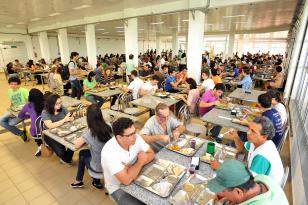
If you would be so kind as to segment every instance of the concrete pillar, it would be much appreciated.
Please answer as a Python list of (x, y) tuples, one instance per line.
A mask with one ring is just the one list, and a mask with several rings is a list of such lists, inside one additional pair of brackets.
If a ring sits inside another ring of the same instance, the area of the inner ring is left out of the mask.
[(33, 47), (32, 40), (30, 35), (26, 35), (25, 40), (25, 44), (26, 46), (28, 59), (36, 60), (35, 59)]
[(231, 57), (233, 56), (234, 46), (235, 35), (234, 33), (230, 33), (228, 36), (228, 41), (227, 52), (226, 50), (227, 54), (227, 57)]
[(157, 34), (156, 32), (156, 54), (159, 55), (160, 55), (161, 51), (160, 44), (161, 39), (158, 32)]
[(58, 39), (59, 47), (61, 58), (62, 63), (67, 64), (70, 60), (69, 47), (68, 43), (67, 32), (66, 28), (63, 28), (58, 30)]
[(48, 38), (47, 33), (45, 30), (44, 32), (40, 32), (39, 35), (39, 41), (41, 53), (42, 58), (44, 58), (46, 62), (46, 63), (50, 63), (51, 62), (50, 51)]
[(132, 19), (128, 19), (124, 24), (125, 38), (125, 46), (126, 62), (128, 61), (130, 53), (134, 55), (134, 64), (137, 65), (138, 65), (138, 19), (136, 18), (130, 18)]
[(188, 76), (194, 78), (198, 84), (200, 82), (201, 72), (202, 57), (204, 41), (204, 33), (205, 15), (203, 12), (199, 11), (190, 11), (189, 14), (188, 38), (187, 47), (187, 60)]
[(95, 24), (90, 24), (85, 26), (86, 42), (87, 51), (88, 63), (94, 68), (95, 68), (97, 63), (96, 50), (96, 43), (95, 28)]
[(177, 29), (174, 29), (172, 35), (172, 52), (173, 50), (172, 54), (174, 55), (177, 55), (178, 53), (178, 40), (177, 33)]

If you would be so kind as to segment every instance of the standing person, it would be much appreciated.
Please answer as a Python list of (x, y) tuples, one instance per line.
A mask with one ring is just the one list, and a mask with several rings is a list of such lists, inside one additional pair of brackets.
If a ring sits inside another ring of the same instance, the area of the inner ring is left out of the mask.
[(85, 78), (83, 82), (83, 86), (84, 96), (85, 96), (87, 101), (91, 102), (93, 104), (97, 104), (100, 108), (104, 103), (104, 99), (102, 97), (95, 95), (93, 95), (87, 92), (89, 90), (97, 86), (97, 83), (95, 79), (96, 75), (93, 71), (90, 71), (86, 80)]
[(140, 135), (136, 134), (136, 129), (132, 120), (128, 118), (120, 118), (113, 123), (112, 128), (114, 137), (111, 138), (105, 145), (102, 150), (101, 155), (101, 162), (104, 173), (105, 186), (112, 198), (120, 205), (137, 205), (144, 204), (132, 196), (123, 191), (120, 187), (121, 184), (128, 185), (132, 183), (138, 176), (140, 172), (143, 167), (154, 159), (154, 152), (150, 147), (143, 139)]
[[(87, 109), (87, 123), (89, 128), (83, 136), (77, 139), (74, 143), (76, 149), (81, 148), (84, 144), (88, 144), (90, 148), (88, 149), (84, 149), (79, 152), (79, 160), (77, 174), (75, 182), (71, 184), (71, 188), (78, 188), (84, 186), (83, 180), (84, 172), (85, 167), (95, 173), (99, 175), (103, 174), (101, 163), (101, 152), (106, 142), (112, 138), (112, 129), (105, 121), (99, 106), (95, 104), (91, 104)], [(104, 187), (101, 183), (100, 179), (93, 178), (92, 185), (98, 189), (102, 189)]]
[(127, 82), (131, 81), (129, 79), (131, 74), (131, 70), (132, 72), (137, 66), (135, 64), (134, 60), (134, 56), (135, 55), (131, 54), (130, 53), (129, 58), (126, 63), (126, 74)]
[(35, 154), (37, 157), (41, 156), (41, 150), (42, 140), (40, 136), (39, 135), (41, 134), (36, 132), (39, 131), (36, 126), (36, 120), (41, 114), (44, 107), (44, 97), (43, 93), (39, 90), (35, 88), (32, 88), (29, 93), (28, 99), (28, 103), (26, 104), (18, 114), (18, 118), (25, 120), (25, 119), (30, 118), (31, 120), (30, 128), (30, 132), (31, 136), (35, 139), (35, 141), (37, 144), (38, 148)]
[(72, 98), (78, 97), (76, 98), (79, 100), (80, 100), (82, 93), (82, 88), (80, 83), (76, 76), (79, 74), (80, 74), (80, 70), (78, 67), (77, 62), (79, 58), (79, 53), (75, 52), (72, 52), (70, 58), (71, 59), (69, 63), (68, 62), (68, 67), (70, 75), (69, 80), (71, 84), (72, 90)]
[(62, 96), (64, 95), (64, 84), (61, 77), (61, 69), (63, 68), (59, 67), (57, 67), (55, 68), (55, 72), (53, 76), (53, 77), (55, 84), (55, 86), (54, 93), (59, 95)]
[[(65, 123), (68, 122), (72, 122), (74, 119), (65, 107), (62, 106), (62, 102), (60, 96), (55, 94), (51, 94), (47, 99), (45, 104), (45, 108), (42, 112), (41, 117), (42, 115), (42, 121), (43, 121), (46, 128), (51, 129), (61, 126)], [(45, 135), (44, 138), (45, 143), (53, 150), (60, 159), (60, 162), (68, 166), (72, 166), (72, 158), (74, 153), (72, 150), (68, 149), (63, 145), (49, 137)]]
[[(29, 92), (27, 89), (20, 87), (21, 82), (19, 78), (15, 76), (9, 78), (8, 82), (10, 86), (10, 88), (8, 91), (8, 95), (10, 102), (10, 108), (15, 109), (17, 109), (26, 104), (28, 100)], [(11, 112), (6, 112), (0, 119), (0, 125), (7, 130), (18, 136), (22, 138), (24, 142), (27, 142), (28, 140), (26, 132), (26, 130), (22, 131), (15, 126), (20, 123), (23, 120), (16, 116), (12, 116)]]

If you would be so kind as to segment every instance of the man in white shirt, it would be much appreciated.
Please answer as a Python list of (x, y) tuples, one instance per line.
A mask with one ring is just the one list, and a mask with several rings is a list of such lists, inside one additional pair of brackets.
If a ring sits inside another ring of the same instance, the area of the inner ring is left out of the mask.
[(138, 76), (138, 72), (136, 70), (132, 70), (130, 75), (133, 80), (129, 85), (127, 88), (123, 88), (123, 90), (126, 92), (132, 92), (133, 96), (133, 98), (134, 100), (138, 98), (138, 94), (140, 89), (144, 83), (143, 80), (141, 80)]
[(142, 86), (139, 92), (139, 95), (142, 96), (153, 95), (158, 89), (159, 76), (155, 75), (154, 74), (149, 82), (145, 82)]
[(105, 186), (112, 198), (120, 205), (128, 205), (143, 204), (142, 202), (130, 195), (120, 189), (120, 184), (128, 185), (132, 183), (138, 176), (143, 166), (147, 164), (153, 160), (155, 156), (153, 151), (148, 144), (144, 141), (142, 137), (137, 134), (132, 120), (127, 118), (120, 118), (112, 124), (114, 137), (109, 140), (105, 145), (102, 150), (101, 155), (101, 162), (104, 174)]
[(213, 80), (210, 77), (209, 79), (210, 73), (208, 69), (204, 69), (201, 71), (202, 75), (203, 82), (202, 85), (203, 90), (204, 88), (205, 93), (206, 91), (214, 89), (215, 85)]

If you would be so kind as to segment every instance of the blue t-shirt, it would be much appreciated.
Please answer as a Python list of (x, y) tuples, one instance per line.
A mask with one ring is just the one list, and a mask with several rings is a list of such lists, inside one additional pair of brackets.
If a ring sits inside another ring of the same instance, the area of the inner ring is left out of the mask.
[(279, 115), (278, 111), (273, 108), (272, 109), (265, 111), (262, 115), (269, 118), (272, 122), (275, 128), (275, 135), (272, 140), (276, 146), (277, 148), (283, 136), (283, 126), (280, 115)]
[(235, 68), (234, 70), (234, 74), (233, 78), (235, 78), (239, 76), (239, 68)]
[(242, 85), (242, 88), (246, 90), (251, 90), (252, 88), (252, 80), (250, 76), (251, 75), (246, 75), (242, 80), (238, 82), (238, 85)]
[(171, 76), (167, 77), (165, 85), (165, 91), (169, 92), (170, 90), (171, 92), (172, 88), (171, 82), (175, 82), (174, 83), (176, 82), (176, 77), (174, 76)]

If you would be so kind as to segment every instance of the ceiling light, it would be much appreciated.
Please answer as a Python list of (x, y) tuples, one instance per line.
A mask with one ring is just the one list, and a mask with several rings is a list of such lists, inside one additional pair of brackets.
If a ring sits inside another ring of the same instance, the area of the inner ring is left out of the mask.
[(181, 21), (185, 22), (188, 22), (190, 20), (187, 19), (185, 19)]
[(16, 24), (20, 25), (25, 23), (23, 22), (19, 22), (17, 23)]
[(223, 16), (223, 18), (231, 18), (240, 17), (244, 17), (246, 15), (231, 15), (229, 16)]
[(72, 8), (75, 10), (78, 10), (90, 7), (92, 6), (88, 4), (86, 4), (76, 7)]
[(122, 33), (125, 31), (121, 30), (116, 31)]
[(171, 29), (176, 28), (181, 28), (183, 26), (170, 26), (172, 27), (167, 27)]
[(34, 18), (29, 21), (37, 21), (41, 19), (39, 18)]
[(149, 24), (155, 25), (159, 25), (165, 23), (162, 21), (160, 22), (153, 22)]
[(139, 29), (137, 30), (143, 31), (145, 29)]
[(249, 22), (247, 22), (234, 22), (232, 23), (239, 24), (244, 23), (242, 24), (247, 23)]
[(104, 32), (101, 34), (107, 34), (111, 32), (109, 32)]
[(104, 28), (100, 28), (96, 30), (102, 31), (105, 30)]
[(60, 15), (60, 13), (56, 12), (54, 13), (49, 14), (50, 17)]
[(125, 27), (121, 26), (118, 26), (120, 27), (115, 27), (113, 28), (119, 29), (123, 29)]
[(6, 27), (11, 28), (9, 27), (13, 27), (13, 25), (9, 24), (10, 25), (6, 25)]

